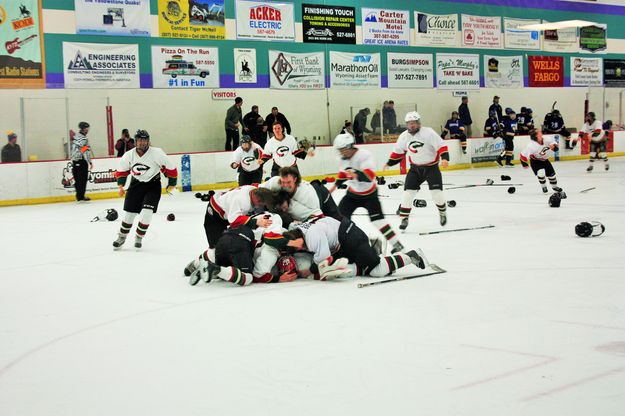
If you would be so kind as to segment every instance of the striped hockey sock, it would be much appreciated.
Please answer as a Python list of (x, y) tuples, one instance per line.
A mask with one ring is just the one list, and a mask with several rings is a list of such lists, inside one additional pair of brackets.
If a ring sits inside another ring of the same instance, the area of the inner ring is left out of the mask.
[(149, 224), (145, 224), (139, 221), (136, 230), (136, 236), (140, 238), (143, 238), (145, 235), (149, 226)]
[(548, 177), (548, 179), (550, 183), (550, 185), (554, 186), (557, 185), (557, 179), (555, 175), (554, 176)]
[(400, 206), (399, 215), (401, 218), (405, 217), (409, 217), (411, 211), (411, 207), (408, 207)]
[(546, 180), (544, 176), (538, 176), (537, 178), (540, 184), (542, 185), (546, 184)]
[(217, 276), (223, 280), (242, 286), (250, 285), (253, 280), (253, 275), (250, 273), (246, 273), (237, 268), (231, 267), (222, 267), (217, 275)]
[(380, 256), (380, 263), (367, 274), (373, 277), (382, 277), (393, 273), (397, 270), (407, 265), (412, 264), (410, 257), (405, 254), (401, 253), (397, 253), (390, 256)]
[(129, 233), (132, 227), (132, 223), (127, 223), (123, 221), (122, 220), (121, 226), (119, 232), (120, 236), (122, 236), (126, 237)]
[(395, 232), (390, 225), (390, 224), (382, 220), (377, 220), (379, 221), (374, 221), (373, 224), (377, 227), (387, 241), (388, 240), (391, 244), (395, 244), (396, 241), (398, 241), (397, 236)]

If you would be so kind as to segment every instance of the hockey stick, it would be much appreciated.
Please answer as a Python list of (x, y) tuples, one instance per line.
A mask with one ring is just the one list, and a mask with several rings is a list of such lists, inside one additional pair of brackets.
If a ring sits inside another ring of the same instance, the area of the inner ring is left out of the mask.
[(523, 186), (523, 184), (515, 184), (511, 183), (509, 184), (475, 184), (458, 186), (446, 188), (445, 190), (457, 189), (468, 188), (486, 186)]
[(393, 282), (415, 279), (430, 276), (445, 273), (447, 271), (434, 264), (430, 264), (429, 267), (434, 271), (428, 273), (417, 275), (403, 276), (391, 279), (374, 281), (374, 282), (363, 283), (359, 283), (357, 287), (360, 288), (388, 283)]
[(428, 235), (444, 233), (453, 232), (464, 231), (475, 230), (492, 228), (496, 227), (493, 225), (486, 225), (488, 226), (473, 227), (456, 229), (425, 232), (419, 233), (419, 235)]
[(580, 193), (585, 193), (590, 191), (596, 189), (596, 187), (590, 187), (592, 188), (588, 188), (580, 191)]

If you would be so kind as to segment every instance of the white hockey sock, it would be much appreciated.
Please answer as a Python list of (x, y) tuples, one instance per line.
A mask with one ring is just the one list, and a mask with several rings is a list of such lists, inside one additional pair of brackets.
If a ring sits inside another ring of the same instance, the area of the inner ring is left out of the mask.
[(253, 278), (252, 274), (244, 272), (238, 269), (231, 266), (229, 267), (221, 267), (220, 271), (218, 272), (217, 276), (223, 280), (242, 286), (250, 285), (253, 282)]
[(381, 232), (385, 239), (389, 241), (392, 245), (399, 241), (394, 230), (386, 220), (377, 220), (373, 221), (373, 225)]
[(215, 261), (215, 249), (213, 249), (209, 248), (201, 254), (198, 258), (199, 261), (199, 259), (203, 259), (206, 261), (210, 261), (214, 263)]
[(131, 229), (135, 218), (137, 214), (128, 212), (124, 211), (124, 217), (123, 217), (120, 229), (119, 234), (124, 236), (125, 237), (127, 236)]
[(150, 224), (154, 210), (143, 208), (140, 213), (140, 218), (137, 226), (136, 233), (137, 237), (142, 238), (144, 237)]
[(408, 217), (410, 214), (414, 197), (418, 191), (416, 190), (404, 190), (402, 196), (402, 200), (400, 208), (400, 217)]
[(368, 274), (373, 277), (382, 277), (391, 274), (397, 270), (407, 265), (412, 264), (412, 261), (410, 257), (403, 253), (397, 253), (390, 256), (380, 256), (380, 263), (374, 268)]
[(439, 212), (444, 213), (446, 212), (446, 200), (442, 190), (434, 189), (436, 190), (431, 190), (431, 194), (434, 201), (439, 211)]

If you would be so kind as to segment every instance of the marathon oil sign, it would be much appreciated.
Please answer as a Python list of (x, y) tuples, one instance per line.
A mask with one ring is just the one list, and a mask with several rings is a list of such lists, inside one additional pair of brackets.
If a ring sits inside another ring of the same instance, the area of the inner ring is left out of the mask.
[(236, 15), (237, 39), (254, 40), (265, 40), (284, 41), (295, 42), (294, 8), (292, 3), (261, 2), (245, 0), (236, 0)]

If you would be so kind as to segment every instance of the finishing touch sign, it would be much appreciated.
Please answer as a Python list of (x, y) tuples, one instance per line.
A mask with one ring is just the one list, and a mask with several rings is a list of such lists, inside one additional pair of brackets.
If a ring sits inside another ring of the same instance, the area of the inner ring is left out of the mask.
[(140, 88), (138, 45), (134, 44), (129, 45), (121, 44), (99, 44), (63, 42), (63, 52), (65, 88)]
[(363, 53), (349, 53), (330, 51), (330, 62), (331, 84), (331, 88), (348, 89), (375, 89), (380, 88), (381, 84), (380, 53), (369, 54)]

